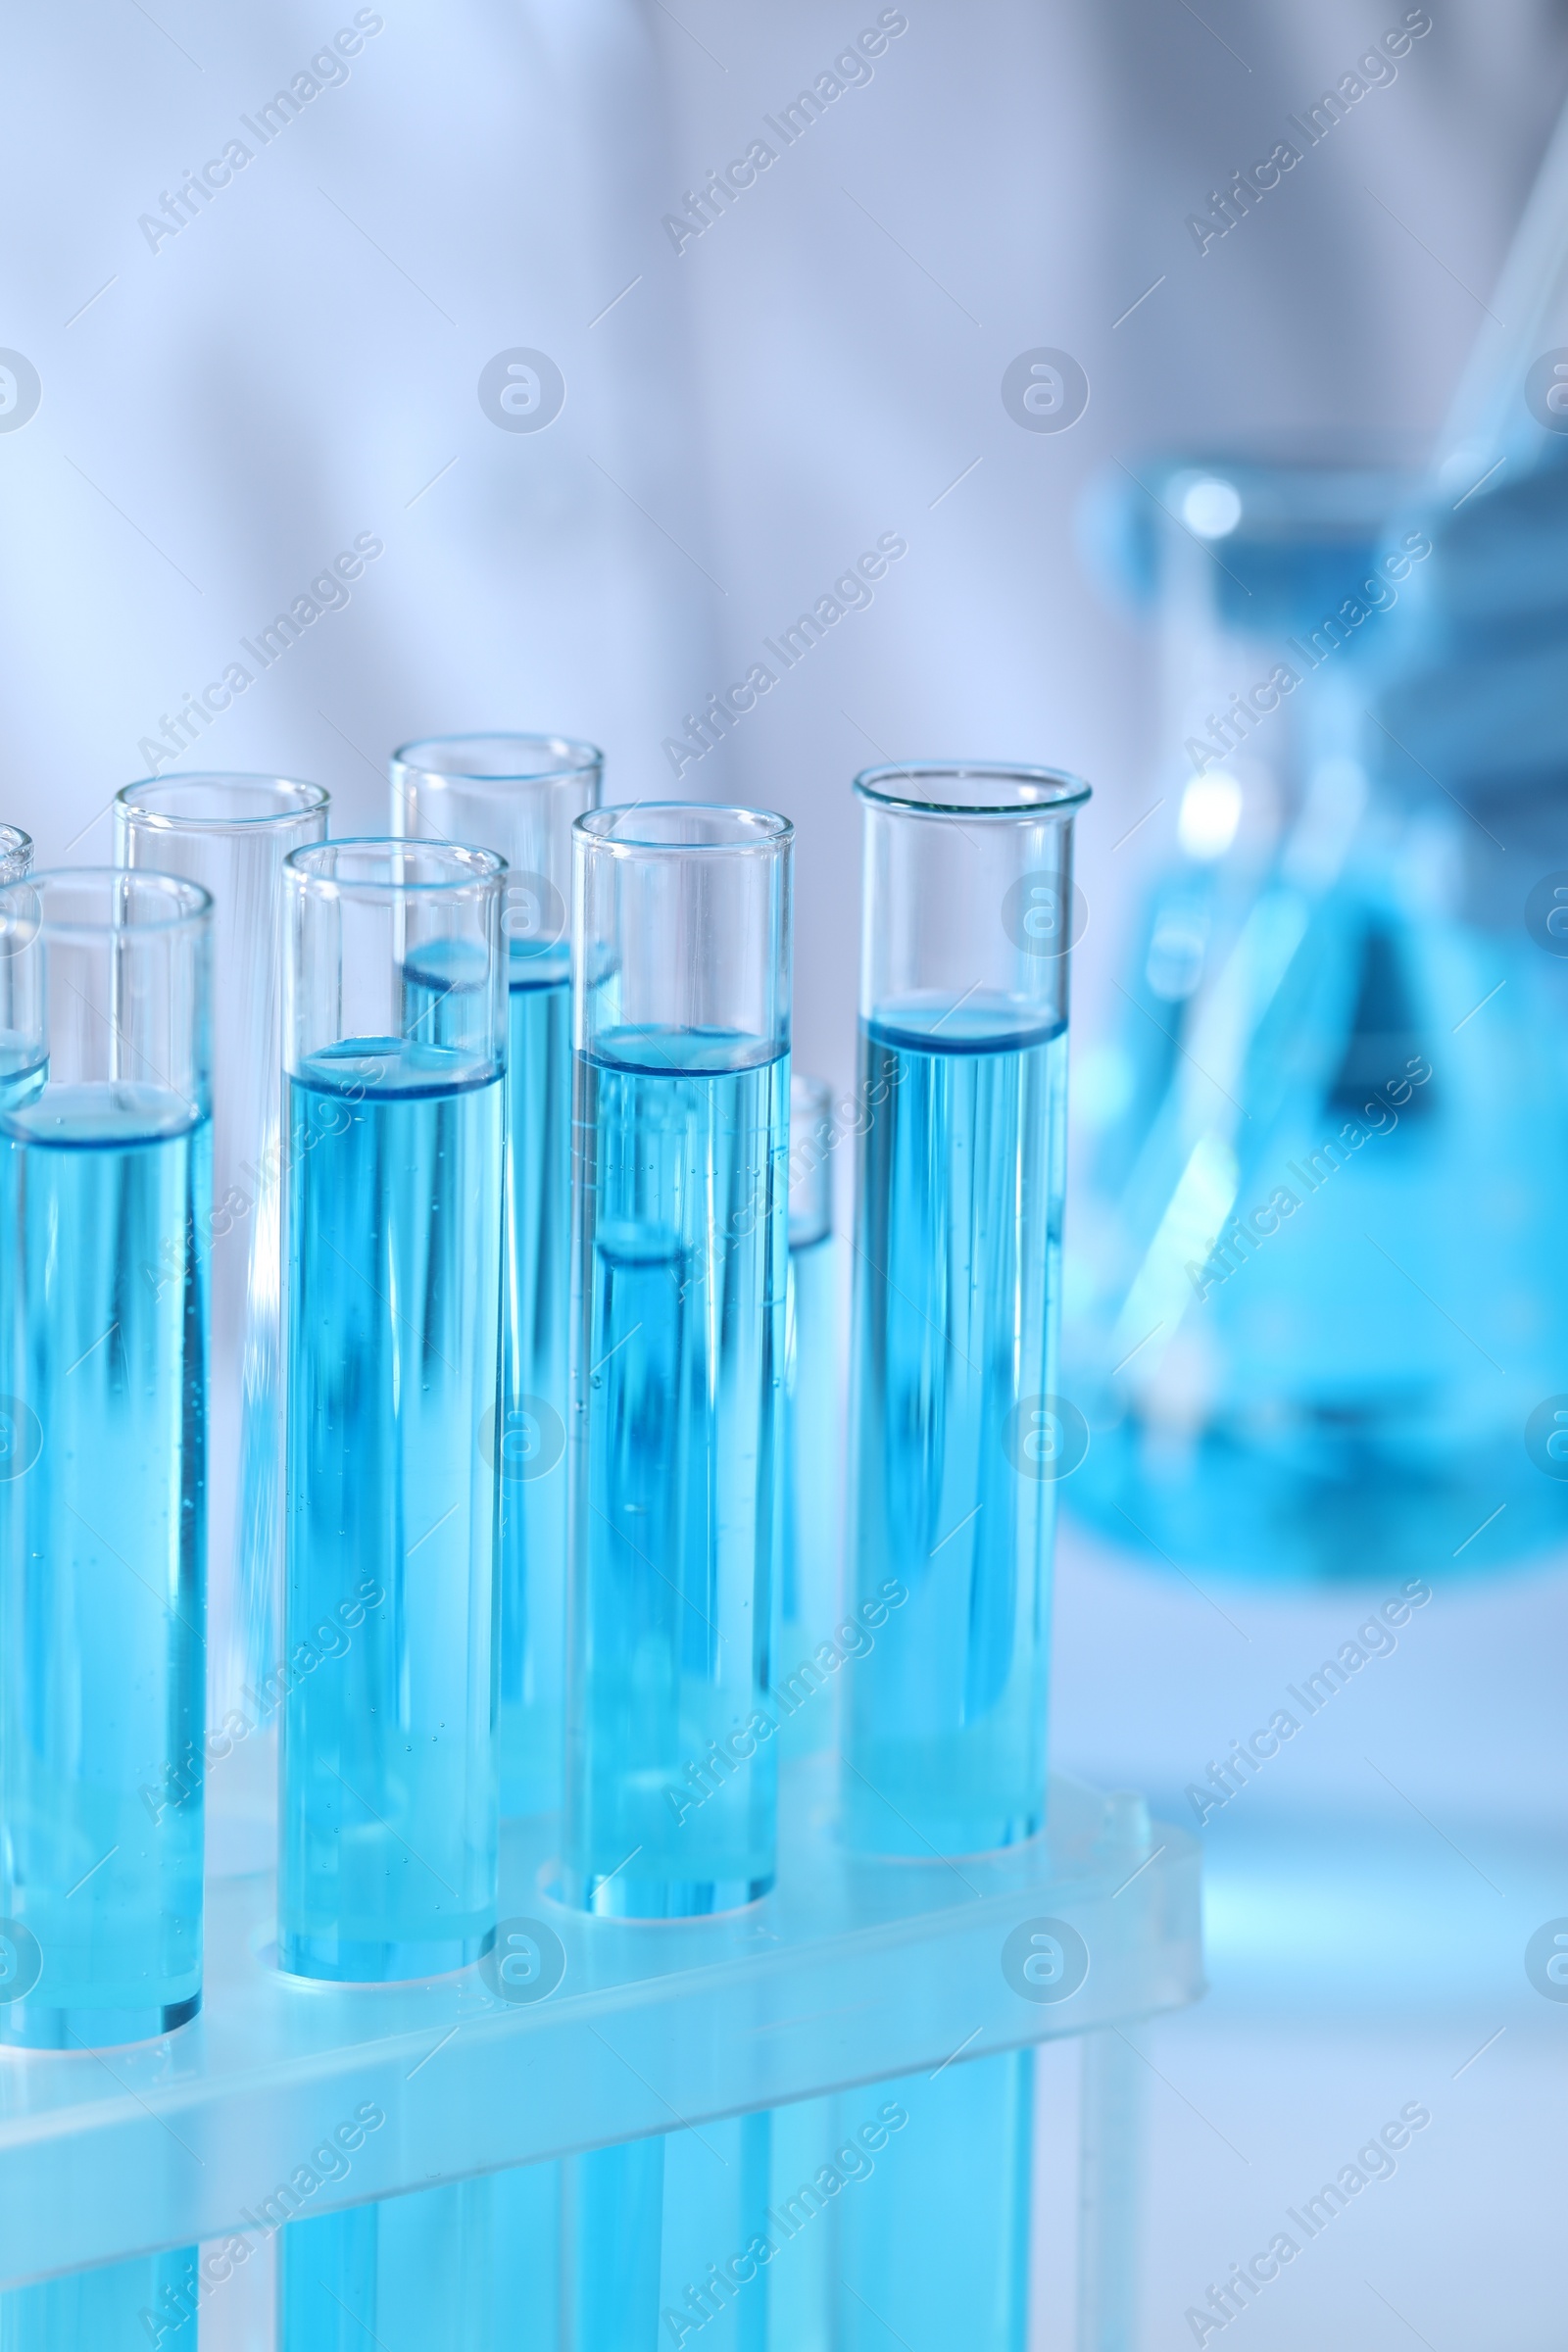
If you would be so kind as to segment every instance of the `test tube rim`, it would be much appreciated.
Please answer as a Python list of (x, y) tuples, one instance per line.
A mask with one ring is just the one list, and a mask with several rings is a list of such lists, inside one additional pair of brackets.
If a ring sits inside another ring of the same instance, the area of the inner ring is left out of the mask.
[[(479, 896), (501, 889), (510, 866), (501, 853), (475, 846), (401, 836), (338, 836), (297, 847), (284, 860), (284, 875), (294, 889), (327, 897), (385, 903), (400, 899)], [(455, 869), (437, 880), (412, 880), (389, 870), (379, 875), (346, 876), (318, 870), (346, 852), (383, 852), (389, 869), (394, 858), (421, 857), (437, 863), (448, 861)]]
[[(330, 805), (330, 793), (325, 787), (304, 780), (255, 772), (202, 770), (136, 779), (117, 792), (115, 806), (140, 827), (159, 831), (201, 830), (216, 833), (285, 826), (326, 810)], [(134, 796), (174, 788), (243, 787), (300, 796), (287, 804), (258, 814), (194, 814), (152, 808)]]
[[(861, 770), (853, 780), (853, 792), (867, 805), (912, 815), (973, 819), (1017, 820), (1073, 813), (1092, 798), (1092, 787), (1072, 771), (1025, 763), (951, 759), (889, 763)], [(1038, 796), (986, 803), (936, 799), (913, 792), (887, 791), (886, 786), (894, 778), (906, 784), (970, 779), (1034, 789)]]
[[(779, 812), (741, 805), (670, 800), (602, 806), (577, 816), (572, 831), (595, 851), (625, 858), (686, 858), (690, 856), (765, 857), (787, 853), (795, 832), (792, 821)], [(732, 819), (737, 828), (728, 838), (702, 840), (638, 840), (612, 832), (613, 822), (633, 816), (654, 819), (666, 815), (687, 818), (697, 815), (710, 822)]]
[[(13, 915), (31, 927), (29, 935), (54, 940), (97, 941), (130, 933), (141, 935), (169, 935), (209, 927), (214, 907), (213, 895), (198, 883), (154, 869), (118, 866), (52, 867), (0, 886), (0, 916)], [(138, 912), (125, 919), (116, 913), (112, 901), (105, 919), (91, 920), (49, 914), (40, 903), (54, 890), (65, 886), (79, 887), (97, 884), (122, 894), (129, 890), (149, 900), (167, 900), (175, 910), (157, 920)], [(28, 906), (24, 902), (27, 893), (38, 904)]]
[[(1200, 481), (1219, 480), (1235, 492), (1242, 508), (1236, 522), (1223, 536), (1255, 545), (1277, 544), (1283, 540), (1333, 545), (1359, 540), (1370, 530), (1387, 529), (1402, 507), (1419, 496), (1425, 473), (1416, 444), (1396, 436), (1385, 443), (1374, 439), (1363, 447), (1336, 446), (1332, 438), (1320, 446), (1221, 448), (1165, 453), (1149, 468), (1157, 491), (1156, 503), (1178, 527), (1179, 493)], [(1317, 492), (1317, 511), (1303, 514), (1292, 501)], [(1320, 503), (1327, 497), (1336, 500), (1326, 514)]]
[[(401, 745), (391, 755), (392, 770), (410, 770), (437, 786), (454, 785), (475, 792), (494, 791), (504, 796), (508, 788), (529, 788), (579, 783), (584, 776), (604, 768), (603, 750), (588, 742), (560, 735), (507, 730), (489, 730), (451, 735), (431, 735)], [(537, 764), (505, 769), (488, 769), (475, 766), (452, 767), (435, 765), (419, 755), (450, 746), (455, 752), (466, 746), (486, 743), (535, 748), (551, 757)]]

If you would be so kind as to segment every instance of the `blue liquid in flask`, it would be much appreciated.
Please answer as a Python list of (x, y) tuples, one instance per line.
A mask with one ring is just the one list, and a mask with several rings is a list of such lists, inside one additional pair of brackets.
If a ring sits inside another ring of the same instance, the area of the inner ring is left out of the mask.
[[(1400, 750), (1404, 726), (1384, 662), (1427, 662), (1417, 602), (1336, 644), (1332, 617), (1383, 568), (1399, 510), (1426, 490), (1347, 456), (1326, 466), (1180, 461), (1141, 503), (1172, 693), (1157, 790), (1169, 794), (1175, 833), (1135, 932), (1120, 1026), (1079, 1102), (1098, 1130), (1074, 1232), (1066, 1383), (1094, 1425), (1093, 1444), (1064, 1499), (1105, 1537), (1167, 1564), (1271, 1585), (1486, 1573), (1562, 1543), (1568, 1487), (1542, 1449), (1539, 1414), (1562, 1388), (1559, 1339), (1568, 1266), (1554, 1194), (1566, 1152), (1563, 962), (1530, 913), (1530, 889), (1554, 865), (1550, 792), (1478, 770), (1459, 796)], [(1289, 695), (1222, 758), (1212, 740), (1196, 775), (1194, 750), (1242, 683), (1283, 661), (1298, 673)], [(1231, 506), (1222, 564), (1200, 558), (1180, 513), (1190, 492)]]
[(197, 1239), (208, 1231), (212, 1130), (164, 1087), (104, 1081), (56, 1086), (0, 1108), (0, 1243), (11, 1270), (0, 1307), (0, 1914), (23, 1935), (5, 1941), (7, 1975), (33, 1984), (0, 2006), (0, 2040), (70, 2049), (156, 2035), (187, 2020), (201, 2006), (202, 1930), (207, 1277)]
[(888, 1007), (861, 1028), (861, 1086), (872, 1114), (860, 1146), (855, 1302), (853, 1573), (856, 1602), (896, 1609), (847, 1679), (847, 1822), (854, 1842), (882, 1851), (981, 1851), (1033, 1834), (1045, 1805), (1048, 1644), (1054, 1481), (1035, 1440), (1054, 1391), (1063, 1175), (1066, 1032), (1030, 1008), (978, 994), (957, 1002), (925, 998)]
[(494, 1936), (498, 1836), (493, 1639), (496, 1483), (482, 1429), (497, 1405), (503, 1080), (492, 1064), (453, 1048), (403, 1039), (362, 1039), (312, 1054), (289, 1080), (289, 1298), (288, 1519), (279, 1939), (283, 1966), (300, 1974), (368, 1982), (455, 1968), (479, 1957)]
[(578, 1062), (578, 1335), (572, 1404), (578, 1560), (568, 1672), (567, 1885), (574, 1900), (632, 1916), (684, 1916), (753, 1899), (773, 1883), (777, 1767), (772, 1738), (760, 1732), (774, 1650), (781, 1526), (789, 1054), (757, 1061), (758, 1041), (707, 1031), (640, 1030), (606, 1032)]

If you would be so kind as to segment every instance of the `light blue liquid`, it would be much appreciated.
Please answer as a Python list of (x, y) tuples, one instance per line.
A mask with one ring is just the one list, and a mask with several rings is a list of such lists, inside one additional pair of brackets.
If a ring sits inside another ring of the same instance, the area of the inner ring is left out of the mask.
[(159, 2342), (170, 2352), (196, 2352), (199, 2248), (189, 2247), (99, 2267), (0, 2293), (0, 2352), (147, 2352)]
[(160, 1087), (110, 1082), (51, 1087), (0, 1117), (0, 1914), (35, 1940), (36, 1956), (7, 1937), (4, 1980), (15, 1985), (41, 1960), (34, 1988), (0, 2002), (0, 2040), (71, 2048), (153, 2036), (195, 2015), (201, 1990), (203, 1805), (199, 1757), (205, 1717), (207, 1273), (196, 1240), (208, 1231), (211, 1131), (178, 1097)]
[(509, 1000), (507, 1195), (503, 1278), (504, 1409), (496, 1445), (501, 1480), (501, 1619), (500, 1724), (503, 1813), (519, 1814), (560, 1809), (564, 1718), (567, 1468), (565, 1463), (570, 1289), (570, 990), (563, 973), (523, 986), (517, 976), (525, 961), (514, 957)]
[[(822, 2166), (831, 2165), (841, 2181), (849, 2172), (834, 2160), (846, 2143), (840, 2134), (839, 2098), (831, 2093), (781, 2107), (770, 2112), (770, 2174), (768, 2208), (760, 2227), (774, 2252), (764, 2274), (769, 2332), (765, 2342), (775, 2352), (836, 2352), (842, 2207), (849, 2187), (825, 2198), (819, 2210), (805, 2214), (811, 2200), (800, 2194), (808, 2182), (820, 2193)], [(874, 2113), (884, 2094), (880, 2086), (868, 2086), (848, 2124), (851, 2131)]]
[[(768, 2224), (770, 2116), (755, 2114), (482, 2177), (291, 2223), (279, 2240), (279, 2352), (647, 2352), (694, 2333), (709, 2309), (703, 2339), (722, 2352), (765, 2352), (769, 2343), (808, 2352), (806, 2340), (769, 2332), (770, 2274), (743, 2261), (744, 2284), (710, 2292), (710, 2272), (731, 2263)], [(826, 2222), (815, 2232), (823, 2250), (832, 2242)]]
[[(561, 2166), (542, 2163), (291, 2223), (280, 2234), (278, 2352), (555, 2352), (563, 2340), (560, 2311)], [(164, 2352), (196, 2352), (196, 2347), (165, 2342)]]
[[(514, 940), (510, 963), (505, 1199), (502, 1273), (503, 1363), (501, 1410), (486, 1428), (485, 1446), (501, 1479), (499, 1710), (502, 1812), (515, 1816), (561, 1808), (563, 1769), (567, 1472), (565, 1458), (570, 1281), (570, 1173), (571, 1067), (569, 965), (564, 952), (534, 953)], [(476, 941), (445, 940), (426, 945), (404, 968), (404, 1024), (407, 1035), (432, 1044), (461, 1046), (483, 1028), (479, 997), (487, 982), (486, 956)]]
[[(1353, 1584), (1365, 1576), (1486, 1575), (1568, 1540), (1568, 1486), (1526, 1429), (1531, 1410), (1564, 1391), (1561, 1332), (1568, 1305), (1568, 1235), (1558, 1210), (1559, 1170), (1568, 1158), (1568, 968), (1528, 935), (1510, 901), (1508, 930), (1394, 903), (1382, 849), (1307, 909), (1279, 890), (1262, 939), (1299, 942), (1261, 996), (1254, 978), (1225, 983), (1238, 1043), (1226, 1082), (1246, 1119), (1221, 1100), (1200, 1128), (1180, 1086), (1139, 1092), (1091, 1184), (1101, 1245), (1066, 1349), (1069, 1385), (1096, 1426), (1090, 1456), (1063, 1491), (1074, 1511), (1115, 1542), (1144, 1549), (1152, 1567), (1269, 1583)], [(1186, 1049), (1197, 1000), (1160, 1011)]]
[(660, 2339), (660, 2295), (665, 2224), (665, 2138), (660, 2135), (604, 2147), (565, 2159), (563, 2168), (563, 2343), (602, 2352), (648, 2352)]
[[(831, 1233), (790, 1245), (790, 1331), (786, 1421), (786, 1475), (779, 1680), (803, 1687), (802, 1674), (822, 1642), (834, 1639), (839, 1594), (841, 1433), (843, 1424), (838, 1352), (838, 1256)], [(784, 1722), (780, 1734), (785, 1756), (810, 1754), (833, 1743), (835, 1725), (831, 1678)]]
[[(854, 2158), (864, 2118), (887, 2123), (890, 2109), (908, 2119), (887, 2134), (869, 2177), (851, 2180), (836, 2199), (839, 2239), (835, 2269), (836, 2352), (882, 2352), (900, 2344), (909, 2352), (950, 2352), (958, 2345), (980, 2352), (1024, 2352), (1028, 2337), (1028, 2278), (1033, 2106), (1033, 2051), (1011, 2051), (837, 2094), (841, 2145)], [(1129, 2338), (1098, 2337), (1096, 2344), (1127, 2343)]]
[(282, 1966), (297, 1973), (359, 1981), (414, 1976), (466, 1964), (490, 1946), (496, 1915), (498, 1815), (494, 1621), (498, 1486), (484, 1438), (498, 1398), (503, 1100), (500, 1073), (452, 1048), (370, 1038), (313, 1054), (289, 1081), (288, 1501), (284, 1662), (292, 1677), (283, 1711), (279, 1946)]
[(711, 1033), (621, 1031), (601, 1038), (595, 1055), (579, 1055), (574, 1118), (577, 1178), (572, 1414), (574, 1550), (567, 1765), (567, 1886), (573, 1900), (632, 1916), (685, 1915), (751, 1899), (772, 1884), (777, 1828), (774, 1740), (748, 1726), (764, 1705), (776, 1644), (787, 1253), (788, 1054), (759, 1062), (757, 1041)]
[(856, 1844), (906, 1853), (979, 1851), (1026, 1837), (1039, 1827), (1045, 1806), (1048, 1642), (1054, 1483), (1037, 1472), (1039, 1415), (1054, 1388), (1064, 1133), (1065, 1031), (1026, 1026), (1006, 1005), (972, 997), (956, 1005), (921, 1001), (862, 1027), (861, 1081), (873, 1116), (860, 1144), (854, 1323), (854, 1576), (857, 1601), (905, 1588), (909, 1595), (870, 1652), (846, 1673), (848, 1825)]
[(627, 2352), (640, 2352), (644, 2343), (670, 2347), (683, 2340), (708, 2352), (807, 2351), (769, 2328), (770, 2267), (757, 2260), (757, 2240), (767, 2239), (774, 2118), (764, 2110), (706, 2123), (700, 2130), (668, 2133), (661, 2143), (663, 2159), (662, 2207), (660, 2243), (658, 2334), (628, 2339)]

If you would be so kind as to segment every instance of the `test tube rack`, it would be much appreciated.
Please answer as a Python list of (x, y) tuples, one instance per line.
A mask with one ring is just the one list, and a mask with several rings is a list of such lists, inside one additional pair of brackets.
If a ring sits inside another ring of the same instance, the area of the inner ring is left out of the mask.
[[(1201, 1991), (1198, 1844), (1188, 1833), (1150, 1820), (1143, 1801), (1054, 1780), (1047, 1829), (1016, 1848), (953, 1860), (882, 1861), (849, 1855), (837, 1837), (836, 1760), (821, 1755), (785, 1767), (778, 1886), (762, 1902), (718, 1918), (655, 1924), (585, 1916), (553, 1899), (559, 1839), (553, 1819), (508, 1824), (503, 1854), (503, 1927), (524, 1920), (547, 1964), (514, 1990), (491, 1965), (415, 1984), (346, 1987), (286, 1978), (275, 1967), (272, 1880), (263, 1874), (210, 1881), (207, 1996), (199, 2019), (164, 2039), (103, 2053), (7, 2053), (0, 2077), (0, 2286), (275, 2224), (277, 2195), (322, 2140), (368, 2103), (387, 2120), (360, 2139), (344, 2174), (292, 2202), (312, 2214), (942, 2067), (1069, 2034), (1120, 2045), (1111, 2030), (1191, 2001)], [(1067, 1993), (1022, 1974), (1031, 1933), (1079, 1936), (1088, 1970)], [(1130, 2166), (1115, 2115), (1086, 2092), (1080, 2130), (1102, 2183)], [(1080, 2252), (1079, 2306), (1103, 2301), (1091, 2272), (1127, 2254), (1100, 2213)], [(1114, 2070), (1086, 2069), (1086, 2085), (1115, 2083)], [(1097, 2352), (1114, 2337), (1079, 2336)]]

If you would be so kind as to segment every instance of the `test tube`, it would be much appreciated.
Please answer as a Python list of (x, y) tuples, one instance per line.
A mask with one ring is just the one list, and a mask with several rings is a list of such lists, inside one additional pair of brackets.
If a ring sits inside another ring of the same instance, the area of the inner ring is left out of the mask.
[(1088, 788), (1054, 771), (930, 763), (866, 771), (856, 780), (866, 829), (860, 998), (860, 1092), (866, 1119), (858, 1143), (852, 1352), (852, 1612), (875, 1635), (846, 1677), (846, 1828), (861, 1849), (924, 1855), (988, 1850), (1030, 1836), (1044, 1819), (1049, 1615), (1054, 1494), (1070, 1413), (1054, 1394), (1063, 1162), (1072, 823)]
[(180, 2345), (175, 2329), (196, 2317), (204, 2282), (199, 2274), (200, 2245), (136, 2256), (0, 2292), (0, 2352), (60, 2352), (66, 2345), (95, 2352), (148, 2352), (156, 2344)]
[(776, 1844), (776, 1760), (768, 1690), (777, 1638), (787, 1245), (791, 834), (787, 819), (750, 809), (669, 804), (591, 811), (575, 827), (573, 928), (575, 1226), (570, 1435), (572, 1537), (568, 1645), (565, 1885), (568, 1900), (633, 1918), (690, 1916), (749, 1901), (772, 1886)]
[(382, 1982), (450, 1970), (477, 1959), (494, 1941), (498, 1817), (493, 1635), (499, 1484), (482, 1436), (498, 1400), (506, 987), (502, 927), (504, 860), (485, 850), (386, 840), (342, 840), (297, 849), (284, 865), (286, 1488), (279, 1915), (280, 1966), (305, 1977)]
[[(789, 1172), (789, 1295), (786, 1397), (785, 1497), (780, 1647), (775, 1683), (783, 1715), (779, 1734), (785, 1757), (818, 1752), (834, 1742), (833, 1697), (841, 1652), (834, 1641), (839, 1593), (841, 1447), (839, 1267), (832, 1228), (832, 1153), (837, 1136), (829, 1085), (800, 1072), (792, 1074)], [(834, 1643), (832, 1665), (820, 1654), (824, 1643)]]
[(161, 2034), (194, 2017), (202, 2001), (202, 1780), (181, 1771), (203, 1732), (206, 1544), (207, 1272), (211, 1157), (208, 1018), (211, 899), (199, 886), (168, 876), (87, 869), (47, 873), (0, 890), (0, 997), (25, 1018), (30, 1080), (0, 1102), (0, 2041), (42, 2049), (101, 2046)]
[(555, 2348), (564, 2343), (556, 2283), (560, 2268), (560, 2167), (547, 2163), (479, 2176), (289, 2223), (278, 2235), (277, 2352), (425, 2352), (431, 2347), (462, 2346), (475, 2352), (502, 2352), (502, 2347)]
[(24, 877), (31, 865), (33, 845), (30, 837), (20, 828), (9, 825), (0, 825), (0, 885)]
[[(144, 779), (122, 788), (115, 803), (116, 859), (121, 866), (177, 874), (209, 890), (216, 907), (213, 946), (213, 1123), (211, 1521), (209, 1649), (209, 1749), (215, 1753), (270, 1753), (256, 1737), (274, 1727), (276, 1701), (263, 1696), (275, 1670), (280, 1501), (280, 873), (287, 854), (325, 835), (329, 795), (313, 783), (254, 775), (195, 774)], [(215, 1862), (249, 1869), (271, 1864), (270, 1797), (237, 1762), (209, 1793)]]
[(568, 1367), (571, 1095), (569, 903), (572, 824), (599, 801), (603, 757), (594, 747), (552, 736), (492, 734), (428, 739), (404, 746), (392, 760), (392, 832), (404, 836), (474, 843), (502, 854), (509, 863), (505, 911), (509, 1006), (502, 1403), (486, 1434), (501, 1479), (499, 1705), (502, 1813), (515, 1816), (559, 1809), (562, 1801), (567, 1477), (564, 1459)]

